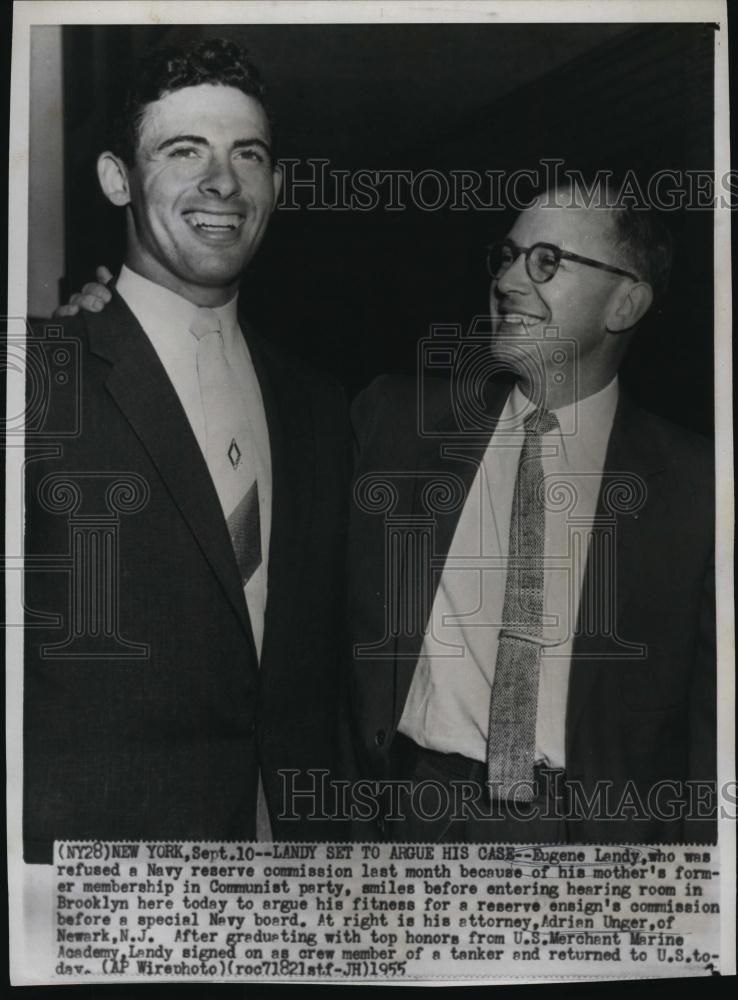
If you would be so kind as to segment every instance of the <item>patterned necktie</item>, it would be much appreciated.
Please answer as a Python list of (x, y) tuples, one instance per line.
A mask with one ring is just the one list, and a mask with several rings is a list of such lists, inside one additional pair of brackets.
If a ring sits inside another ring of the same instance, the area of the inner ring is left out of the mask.
[(261, 563), (261, 542), (258, 488), (251, 448), (251, 432), (242, 390), (226, 358), (219, 317), (213, 309), (200, 308), (197, 312), (189, 330), (197, 339), (197, 372), (205, 418), (206, 436), (206, 460), (226, 519), (244, 588)]
[(502, 621), (499, 637), (490, 706), (488, 745), (488, 778), (493, 798), (529, 801), (533, 798), (534, 761), (543, 611), (543, 564), (545, 533), (545, 509), (543, 495), (543, 472), (541, 458), (541, 435), (557, 428), (557, 418), (548, 411), (537, 409), (524, 420), (525, 437), (519, 460), (513, 499), (510, 528), (508, 564)]
[[(242, 390), (225, 355), (220, 320), (215, 310), (199, 308), (189, 330), (198, 339), (197, 370), (206, 426), (206, 459), (226, 520), (244, 588), (261, 564), (261, 537), (258, 488), (251, 446), (251, 431)], [(273, 841), (273, 836), (261, 771), (259, 767), (255, 821), (257, 842)]]

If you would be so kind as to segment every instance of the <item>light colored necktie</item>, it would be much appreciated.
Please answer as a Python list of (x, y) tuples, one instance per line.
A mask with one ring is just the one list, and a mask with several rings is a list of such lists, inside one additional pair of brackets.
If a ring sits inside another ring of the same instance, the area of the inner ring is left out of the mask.
[(548, 411), (538, 409), (524, 420), (525, 439), (520, 455), (513, 498), (509, 542), (508, 566), (503, 611), (490, 704), (488, 747), (488, 777), (491, 795), (495, 798), (526, 802), (533, 798), (534, 761), (543, 612), (545, 516), (541, 454), (541, 435), (558, 428), (557, 418)]
[[(197, 373), (205, 419), (206, 437), (206, 461), (223, 510), (244, 589), (262, 561), (258, 486), (252, 447), (252, 434), (242, 389), (225, 355), (220, 319), (213, 309), (199, 308), (189, 329), (197, 341)], [(270, 842), (273, 838), (261, 774), (259, 769), (256, 811), (256, 840)]]
[(198, 339), (197, 370), (206, 427), (206, 460), (225, 516), (244, 587), (261, 563), (261, 546), (258, 488), (252, 452), (252, 435), (242, 389), (226, 359), (219, 317), (214, 310), (202, 308), (197, 311), (190, 328), (191, 333)]

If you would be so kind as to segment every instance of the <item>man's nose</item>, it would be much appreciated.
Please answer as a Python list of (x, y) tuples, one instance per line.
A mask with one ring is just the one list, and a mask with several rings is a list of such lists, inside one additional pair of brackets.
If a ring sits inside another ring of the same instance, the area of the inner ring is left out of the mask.
[(525, 254), (520, 252), (513, 263), (494, 280), (492, 286), (494, 294), (500, 297), (508, 295), (515, 292), (523, 294), (531, 290), (531, 280), (527, 272)]
[(201, 191), (208, 194), (215, 195), (222, 199), (228, 199), (240, 193), (241, 186), (239, 177), (229, 157), (215, 157), (211, 160), (207, 173), (202, 179), (199, 186)]

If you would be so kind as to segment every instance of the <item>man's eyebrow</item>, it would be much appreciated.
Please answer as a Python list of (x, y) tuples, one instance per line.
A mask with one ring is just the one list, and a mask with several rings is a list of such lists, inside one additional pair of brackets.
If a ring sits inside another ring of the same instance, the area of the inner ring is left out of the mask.
[(172, 136), (160, 143), (156, 148), (157, 152), (162, 151), (180, 142), (187, 142), (199, 145), (208, 145), (207, 140), (201, 136), (186, 134)]
[[(528, 245), (531, 246), (538, 246), (551, 247), (555, 249), (562, 250), (564, 249), (560, 241), (554, 242), (551, 240), (543, 240), (537, 239)], [(517, 249), (523, 249), (522, 245), (509, 237), (506, 237), (502, 242), (512, 245)]]
[[(181, 134), (169, 138), (160, 143), (156, 148), (157, 152), (163, 151), (178, 143), (187, 142), (201, 146), (205, 146), (209, 145), (208, 140), (202, 136), (186, 134)], [(234, 149), (250, 148), (256, 146), (261, 148), (271, 159), (272, 151), (269, 145), (264, 141), (258, 138), (236, 140), (233, 144)]]
[(234, 149), (250, 148), (254, 146), (260, 147), (270, 158), (272, 155), (272, 151), (270, 146), (264, 141), (258, 138), (253, 138), (249, 139), (244, 139), (236, 140), (233, 145)]

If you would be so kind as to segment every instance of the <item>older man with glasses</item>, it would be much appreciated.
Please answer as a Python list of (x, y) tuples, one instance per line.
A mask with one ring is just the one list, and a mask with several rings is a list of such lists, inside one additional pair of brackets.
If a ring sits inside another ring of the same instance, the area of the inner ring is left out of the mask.
[[(360, 455), (350, 548), (354, 726), (367, 775), (401, 782), (379, 821), (379, 836), (405, 841), (630, 842), (705, 841), (714, 837), (715, 713), (713, 456), (708, 442), (637, 407), (619, 387), (618, 370), (634, 330), (667, 284), (671, 253), (668, 235), (648, 211), (584, 204), (572, 189), (547, 192), (520, 214), (503, 242), (490, 247), (492, 334), (473, 364), (457, 362), (451, 384), (437, 378), (380, 378), (355, 402), (354, 413)], [(503, 367), (515, 375), (514, 386), (485, 378)], [(469, 400), (482, 401), (477, 422), (467, 420)]]

